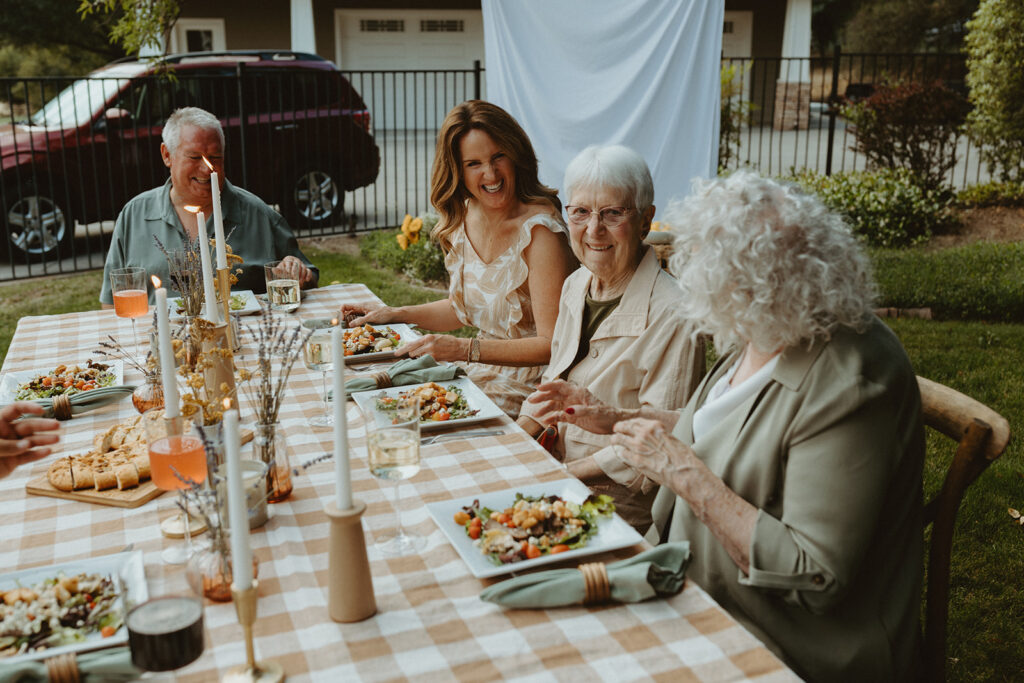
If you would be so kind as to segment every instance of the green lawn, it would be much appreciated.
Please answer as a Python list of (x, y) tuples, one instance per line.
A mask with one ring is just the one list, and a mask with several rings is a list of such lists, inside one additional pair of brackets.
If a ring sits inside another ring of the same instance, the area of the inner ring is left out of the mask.
[[(1019, 436), (1024, 428), (1024, 325), (971, 322), (891, 321), (919, 374), (955, 388), (987, 404), (1009, 419), (1014, 436), (1004, 457), (990, 468), (967, 493), (959, 518), (953, 557), (950, 629), (948, 637), (949, 677), (955, 681), (1012, 681), (1024, 670), (1024, 622), (1018, 616), (1024, 601), (1024, 528), (1012, 523), (1006, 508), (1024, 508), (1024, 456)], [(5, 355), (17, 321), (21, 316), (95, 309), (101, 274), (87, 273), (0, 287), (3, 304), (0, 314), (0, 354)], [(424, 302), (443, 297), (443, 292), (420, 288), (367, 264), (364, 258), (312, 249), (306, 252), (321, 269), (321, 282), (363, 282), (388, 303), (397, 305)], [(926, 497), (930, 497), (939, 487), (952, 454), (952, 441), (930, 439), (925, 474)]]

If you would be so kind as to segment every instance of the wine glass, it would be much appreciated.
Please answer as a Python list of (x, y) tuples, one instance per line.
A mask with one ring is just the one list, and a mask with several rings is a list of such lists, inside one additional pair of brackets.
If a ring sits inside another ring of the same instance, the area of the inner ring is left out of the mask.
[(375, 477), (396, 482), (394, 489), (396, 521), (396, 530), (394, 534), (388, 535), (377, 541), (376, 546), (382, 553), (392, 556), (400, 556), (415, 553), (424, 548), (425, 540), (422, 536), (404, 531), (401, 521), (399, 488), (401, 480), (415, 476), (420, 471), (420, 405), (418, 396), (412, 396), (398, 402), (397, 407), (387, 413), (391, 419), (390, 424), (378, 424), (368, 435), (368, 454), (370, 471)]
[(334, 421), (328, 398), (327, 385), (328, 371), (333, 369), (331, 329), (337, 324), (337, 320), (321, 318), (303, 320), (302, 326), (313, 331), (303, 347), (304, 360), (306, 367), (311, 370), (318, 370), (322, 373), (324, 408), (324, 414), (313, 417), (309, 421), (309, 425), (321, 427), (333, 426)]
[(183, 421), (181, 417), (169, 419), (165, 418), (162, 407), (147, 412), (143, 417), (149, 453), (152, 482), (159, 488), (166, 491), (177, 490), (182, 511), (178, 513), (184, 533), (185, 544), (172, 546), (164, 550), (161, 556), (166, 564), (185, 564), (193, 553), (191, 539), (191, 519), (188, 513), (184, 490), (192, 485), (186, 478), (197, 484), (203, 483), (207, 475), (206, 452), (202, 441), (197, 435), (183, 434)]
[(145, 279), (146, 271), (140, 267), (126, 267), (110, 271), (110, 275), (115, 313), (117, 317), (127, 318), (131, 320), (135, 345), (139, 346), (136, 324), (136, 318), (148, 315), (148, 293)]
[(301, 301), (301, 289), (299, 280), (278, 273), (278, 269), (282, 262), (281, 260), (276, 260), (264, 264), (267, 298), (272, 310), (280, 312), (293, 312), (299, 308)]
[(142, 670), (152, 672), (168, 671), (184, 667), (199, 658), (204, 648), (203, 623), (203, 603), (199, 598), (174, 595), (152, 599), (134, 607), (129, 611), (125, 619), (128, 632), (132, 663)]

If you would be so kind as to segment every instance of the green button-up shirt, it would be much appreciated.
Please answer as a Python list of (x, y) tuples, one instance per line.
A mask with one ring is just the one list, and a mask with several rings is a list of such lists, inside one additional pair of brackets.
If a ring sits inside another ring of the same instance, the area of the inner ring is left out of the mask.
[[(140, 266), (146, 269), (147, 280), (154, 274), (169, 288), (170, 280), (167, 260), (153, 239), (158, 238), (168, 252), (184, 249), (186, 235), (170, 199), (171, 180), (163, 185), (136, 196), (127, 203), (117, 219), (104, 268), (104, 275), (100, 297), (100, 303), (113, 304), (109, 273), (115, 269), (130, 266)], [(283, 217), (254, 195), (225, 181), (221, 196), (225, 232), (232, 251), (243, 259), (237, 284), (232, 289), (265, 292), (264, 263), (294, 255), (314, 271), (314, 287), (320, 273), (301, 252), (294, 234)], [(213, 219), (210, 215), (207, 219), (208, 235), (214, 235)], [(150, 304), (153, 300), (153, 291), (150, 284)]]

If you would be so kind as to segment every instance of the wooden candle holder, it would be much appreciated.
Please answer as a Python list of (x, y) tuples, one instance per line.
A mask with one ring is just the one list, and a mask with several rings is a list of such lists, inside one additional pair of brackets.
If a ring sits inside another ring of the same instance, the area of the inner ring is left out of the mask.
[(352, 509), (339, 510), (334, 502), (327, 504), (325, 510), (330, 520), (328, 583), (328, 607), (330, 619), (346, 623), (365, 620), (377, 612), (361, 519), (366, 509), (366, 504), (354, 499)]

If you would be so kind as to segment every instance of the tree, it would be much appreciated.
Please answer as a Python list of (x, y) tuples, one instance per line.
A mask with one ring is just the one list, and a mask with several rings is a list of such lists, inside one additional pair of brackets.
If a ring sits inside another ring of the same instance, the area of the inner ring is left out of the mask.
[(6, 0), (0, 3), (0, 44), (17, 48), (32, 48), (84, 53), (94, 56), (90, 61), (103, 63), (126, 55), (115, 45), (111, 44), (109, 38), (112, 22), (117, 19), (117, 14), (92, 16), (84, 19), (78, 15), (74, 3), (67, 0)]
[(996, 171), (1002, 180), (1008, 182), (1024, 182), (1024, 39), (1024, 4), (1019, 0), (983, 0), (977, 12), (967, 25), (968, 31), (965, 42), (967, 52), (969, 99), (974, 108), (968, 117), (968, 129), (973, 140), (979, 144), (981, 155)]
[[(833, 16), (848, 19), (842, 31), (845, 48), (852, 52), (906, 53), (924, 50), (950, 52), (959, 51), (964, 34), (964, 26), (978, 6), (980, 0), (869, 0), (865, 2), (848, 3), (844, 14), (842, 9), (830, 10)], [(830, 8), (825, 7), (822, 11), (828, 13)]]
[(138, 54), (148, 48), (151, 53), (160, 52), (164, 37), (177, 19), (180, 13), (180, 0), (81, 0), (78, 10), (83, 20), (96, 15), (107, 15), (114, 18), (109, 33), (110, 42), (118, 44), (128, 54)]

